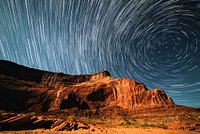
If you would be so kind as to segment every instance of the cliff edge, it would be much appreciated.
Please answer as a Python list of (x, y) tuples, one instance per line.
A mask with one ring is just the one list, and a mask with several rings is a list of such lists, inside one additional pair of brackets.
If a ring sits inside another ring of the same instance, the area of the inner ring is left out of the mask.
[(0, 60), (0, 109), (10, 110), (15, 111), (46, 111), (62, 109), (67, 109), (75, 107), (81, 109), (92, 109), (107, 108), (113, 106), (118, 106), (130, 110), (137, 108), (160, 106), (169, 105), (173, 105), (174, 103), (172, 99), (166, 95), (166, 94), (162, 89), (158, 89), (148, 90), (144, 84), (131, 79), (123, 78), (112, 78), (108, 71), (102, 71), (98, 73), (94, 74), (82, 75), (72, 75), (61, 73), (57, 73), (38, 70), (30, 68), (8, 61)]

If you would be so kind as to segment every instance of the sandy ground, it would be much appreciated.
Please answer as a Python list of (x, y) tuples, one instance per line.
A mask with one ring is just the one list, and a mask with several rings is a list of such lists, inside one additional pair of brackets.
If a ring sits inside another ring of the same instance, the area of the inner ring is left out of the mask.
[(16, 131), (1, 131), (0, 134), (45, 134), (43, 133), (48, 134), (106, 134), (104, 133), (109, 134), (200, 134), (200, 132), (191, 131), (183, 130), (169, 130), (153, 128), (146, 128), (148, 129), (140, 128), (108, 128), (110, 129), (106, 128), (105, 129), (101, 129), (93, 131), (89, 130), (85, 130), (71, 131), (53, 131), (41, 129), (34, 130)]
[(171, 130), (157, 129), (151, 128), (147, 129), (139, 128), (121, 128), (119, 129), (112, 129), (117, 132), (115, 133), (132, 134), (197, 134), (198, 132), (187, 131), (185, 130), (186, 131), (182, 130)]

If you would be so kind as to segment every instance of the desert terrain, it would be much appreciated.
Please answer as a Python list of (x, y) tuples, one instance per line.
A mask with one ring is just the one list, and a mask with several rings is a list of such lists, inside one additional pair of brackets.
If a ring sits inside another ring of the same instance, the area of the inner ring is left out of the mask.
[(71, 133), (109, 133), (113, 134), (118, 133), (162, 134), (193, 134), (200, 133), (200, 109), (178, 105), (176, 105), (171, 97), (167, 96), (163, 89), (155, 89), (149, 90), (143, 83), (126, 78), (113, 78), (108, 71), (102, 71), (96, 74), (82, 75), (71, 75), (67, 74), (50, 72), (28, 68), (8, 61), (0, 61), (0, 133), (20, 134), (37, 133), (43, 133), (52, 134), (56, 133), (60, 134)]

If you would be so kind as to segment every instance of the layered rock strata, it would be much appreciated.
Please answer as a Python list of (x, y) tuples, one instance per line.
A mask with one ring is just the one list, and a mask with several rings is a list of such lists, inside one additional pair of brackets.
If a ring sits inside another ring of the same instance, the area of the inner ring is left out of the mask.
[(47, 111), (61, 109), (67, 109), (71, 108), (76, 107), (80, 109), (97, 109), (107, 107), (115, 106), (119, 106), (125, 109), (131, 110), (135, 108), (150, 107), (168, 105), (173, 105), (174, 103), (172, 99), (166, 95), (163, 90), (159, 89), (148, 90), (145, 85), (139, 82), (135, 81), (131, 79), (123, 78), (111, 78), (109, 71), (102, 71), (98, 73), (94, 74), (86, 75), (72, 75), (60, 73), (56, 73), (38, 70), (19, 65), (12, 62), (0, 60), (0, 109), (10, 110), (15, 111)]

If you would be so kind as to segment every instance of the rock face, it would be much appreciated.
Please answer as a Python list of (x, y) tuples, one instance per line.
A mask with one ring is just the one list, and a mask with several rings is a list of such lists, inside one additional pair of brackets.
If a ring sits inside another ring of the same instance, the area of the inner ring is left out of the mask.
[(119, 106), (125, 109), (130, 109), (139, 108), (153, 106), (172, 105), (174, 104), (172, 99), (166, 95), (164, 91), (160, 89), (148, 90), (145, 85), (139, 82), (130, 79), (124, 78), (111, 78), (109, 71), (102, 71), (98, 73), (89, 75), (72, 75), (60, 73), (56, 73), (38, 70), (29, 68), (16, 64), (12, 62), (0, 60), (0, 109), (10, 110), (15, 111), (47, 111), (61, 109), (67, 109), (71, 108), (76, 107), (80, 109), (97, 109), (107, 107), (115, 106)]

